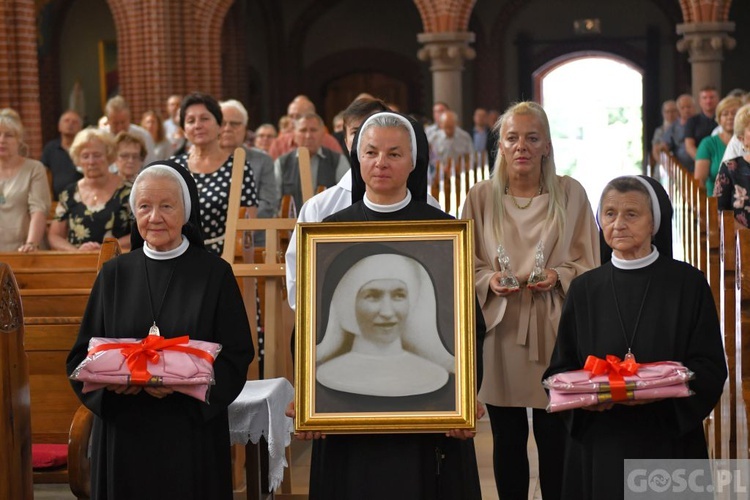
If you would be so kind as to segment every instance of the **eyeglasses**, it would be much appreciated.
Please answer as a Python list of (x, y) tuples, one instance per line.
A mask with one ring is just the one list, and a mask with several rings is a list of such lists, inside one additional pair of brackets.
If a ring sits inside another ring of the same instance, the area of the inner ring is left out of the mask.
[(140, 161), (141, 159), (141, 155), (137, 153), (118, 153), (118, 158), (123, 161)]
[(237, 128), (243, 125), (243, 123), (238, 121), (223, 121), (222, 123), (222, 127), (224, 127), (228, 125), (230, 128)]

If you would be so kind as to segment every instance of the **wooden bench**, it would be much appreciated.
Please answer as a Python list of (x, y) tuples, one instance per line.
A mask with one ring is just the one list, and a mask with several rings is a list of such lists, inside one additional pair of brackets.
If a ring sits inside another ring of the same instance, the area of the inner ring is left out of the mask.
[(24, 350), (24, 334), (23, 319), (18, 289), (10, 267), (6, 264), (0, 262), (0, 381), (0, 410), (2, 414), (0, 421), (0, 475), (3, 479), (0, 483), (0, 498), (30, 500), (33, 496), (31, 453), (31, 427), (27, 360)]
[[(75, 340), (97, 270), (103, 262), (119, 253), (117, 240), (106, 240), (100, 252), (39, 252), (32, 254), (0, 254), (0, 258), (9, 261), (13, 270), (21, 276), (23, 287), (19, 291), (24, 316), (25, 350), (28, 360), (28, 376), (30, 395), (32, 442), (36, 444), (55, 444), (68, 445), (68, 468), (34, 471), (33, 478), (36, 483), (69, 483), (72, 491), (80, 498), (88, 498), (89, 484), (87, 451), (92, 418), (86, 409), (81, 406), (68, 381), (65, 363), (69, 351)], [(77, 435), (75, 440), (69, 441), (72, 432)]]
[[(733, 359), (735, 349), (734, 328), (734, 231), (733, 216), (731, 212), (719, 212), (717, 198), (709, 197), (706, 206), (706, 239), (705, 244), (707, 269), (706, 274), (716, 306), (720, 321), (727, 358)], [(732, 361), (729, 365), (730, 371), (716, 416), (720, 421), (719, 434), (714, 433), (715, 452), (716, 458), (736, 458), (735, 436), (736, 432), (734, 364)], [(724, 282), (731, 288), (731, 308), (724, 307)], [(724, 249), (728, 246), (730, 251), (726, 261)]]
[(750, 436), (748, 432), (748, 408), (750, 408), (750, 230), (743, 228), (736, 229), (736, 307), (737, 315), (735, 319), (735, 353), (734, 360), (730, 359), (730, 366), (733, 360), (736, 384), (736, 410), (737, 432), (736, 437), (737, 459), (749, 459)]

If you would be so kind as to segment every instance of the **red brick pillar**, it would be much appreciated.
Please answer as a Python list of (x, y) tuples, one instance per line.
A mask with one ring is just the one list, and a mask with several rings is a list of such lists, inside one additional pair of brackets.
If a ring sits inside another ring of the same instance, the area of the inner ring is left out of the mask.
[(133, 121), (137, 121), (143, 111), (153, 108), (162, 111), (165, 99), (171, 94), (184, 94), (198, 89), (221, 98), (221, 29), (226, 13), (234, 0), (167, 0), (163, 1), (143, 0), (107, 0), (112, 11), (117, 33), (120, 91), (130, 105), (133, 113)]
[(34, 0), (5, 0), (0, 7), (0, 66), (0, 107), (11, 107), (21, 115), (25, 130), (25, 141), (29, 147), (29, 157), (40, 158), (42, 148), (41, 129), (41, 117), (39, 103), (39, 83), (37, 53), (37, 33), (35, 19)]

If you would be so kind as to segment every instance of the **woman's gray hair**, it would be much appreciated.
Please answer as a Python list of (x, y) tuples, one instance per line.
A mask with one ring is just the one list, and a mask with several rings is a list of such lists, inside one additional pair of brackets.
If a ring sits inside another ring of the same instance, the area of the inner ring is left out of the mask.
[(188, 222), (192, 207), (191, 208), (190, 194), (185, 180), (173, 168), (166, 165), (158, 164), (151, 164), (139, 173), (135, 180), (131, 189), (129, 200), (131, 209), (134, 214), (137, 212), (136, 201), (138, 192), (141, 184), (144, 180), (153, 179), (171, 179), (181, 193), (181, 197), (184, 214), (184, 224)]
[(383, 128), (400, 128), (407, 132), (410, 139), (410, 150), (413, 170), (416, 166), (417, 147), (416, 140), (416, 135), (410, 122), (404, 117), (395, 113), (389, 112), (381, 112), (370, 116), (363, 124), (358, 133), (357, 142), (354, 146), (358, 156), (361, 155), (361, 139), (370, 127)]
[(242, 124), (247, 126), (249, 118), (247, 110), (241, 102), (235, 99), (231, 99), (219, 102), (221, 109), (230, 108), (234, 109), (239, 112), (242, 117)]
[[(549, 122), (546, 113), (541, 105), (532, 101), (523, 101), (511, 105), (492, 127), (497, 133), (500, 143), (503, 139), (503, 133), (510, 118), (519, 115), (532, 115), (541, 123), (545, 141), (550, 142), (550, 151), (548, 156), (542, 158), (541, 173), (541, 181), (549, 194), (549, 200), (547, 214), (547, 222), (557, 224), (561, 234), (563, 234), (566, 216), (565, 209), (565, 195), (557, 177)], [(492, 176), (494, 212), (493, 229), (498, 242), (503, 242), (502, 223), (505, 211), (503, 201), (508, 181), (508, 166), (499, 147)]]

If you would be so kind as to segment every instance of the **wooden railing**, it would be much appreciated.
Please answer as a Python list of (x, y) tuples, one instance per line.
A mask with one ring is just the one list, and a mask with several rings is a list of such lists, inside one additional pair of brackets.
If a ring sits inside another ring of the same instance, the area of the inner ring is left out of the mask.
[(750, 230), (737, 222), (732, 211), (719, 211), (716, 197), (708, 197), (701, 184), (669, 154), (662, 154), (654, 174), (658, 176), (670, 195), (675, 213), (673, 224), (676, 258), (680, 251), (683, 259), (703, 271), (710, 285), (720, 319), (729, 373), (722, 397), (705, 425), (710, 454), (713, 458), (740, 459), (749, 457), (750, 435), (748, 428), (748, 408), (750, 404)]
[(476, 153), (448, 159), (443, 162), (436, 162), (436, 167), (430, 183), (430, 194), (439, 201), (441, 208), (446, 212), (460, 218), (460, 210), (468, 192), (474, 184), (482, 180), (488, 179), (490, 175), (490, 169), (488, 164), (486, 151)]

